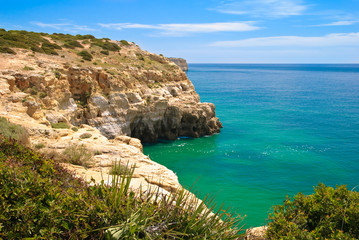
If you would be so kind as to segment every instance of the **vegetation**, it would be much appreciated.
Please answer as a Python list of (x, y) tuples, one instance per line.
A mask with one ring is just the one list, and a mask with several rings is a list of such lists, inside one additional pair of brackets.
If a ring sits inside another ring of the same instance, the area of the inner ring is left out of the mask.
[(113, 51), (117, 51), (121, 49), (116, 43), (109, 42), (108, 40), (95, 39), (91, 39), (92, 44), (90, 45), (95, 46), (97, 46), (103, 49), (104, 50)]
[(103, 54), (105, 55), (109, 55), (109, 51), (107, 50), (103, 50), (99, 52)]
[[(10, 47), (0, 46), (0, 53), (6, 53), (15, 55), (16, 53), (16, 52), (9, 48)], [(0, 43), (1, 45), (1, 41)]]
[(51, 123), (51, 127), (57, 129), (69, 129), (70, 127), (71, 126), (64, 122), (59, 122), (57, 123)]
[(71, 49), (80, 48), (85, 48), (76, 40), (69, 40), (67, 41), (66, 41), (64, 45), (63, 46), (63, 47)]
[[(129, 168), (129, 163), (125, 164), (121, 164), (121, 162), (115, 162), (112, 166), (109, 171), (109, 174), (114, 175), (121, 175), (123, 176), (127, 174), (128, 173), (127, 169)], [(132, 167), (135, 168), (135, 166)]]
[(344, 186), (340, 186), (336, 188), (328, 187), (323, 184), (319, 184), (315, 189), (315, 193), (311, 195), (306, 196), (301, 193), (297, 194), (293, 199), (287, 198), (283, 205), (275, 206), (273, 215), (272, 213), (269, 218), (270, 220), (267, 233), (269, 239), (357, 239), (359, 235), (359, 192), (350, 191)]
[[(0, 52), (2, 53), (17, 54), (12, 48), (20, 48), (32, 50), (33, 52), (44, 53), (50, 55), (59, 55), (58, 50), (62, 50), (62, 47), (69, 49), (84, 48), (83, 44), (91, 44), (91, 46), (98, 46), (103, 50), (102, 54), (108, 55), (107, 52), (110, 51), (117, 51), (122, 48), (117, 44), (112, 42), (108, 38), (98, 39), (91, 35), (74, 35), (58, 33), (51, 34), (43, 33), (39, 33), (24, 31), (11, 30), (7, 31), (0, 28)], [(88, 54), (79, 52), (82, 54), (86, 54), (86, 56), (80, 55), (85, 60), (90, 61), (93, 59)], [(130, 45), (127, 41), (121, 39), (121, 45)]]
[(91, 138), (92, 136), (92, 134), (88, 133), (84, 133), (80, 135), (81, 140), (82, 139)]
[(0, 135), (5, 136), (3, 137), (14, 139), (20, 143), (26, 145), (29, 143), (28, 134), (25, 128), (24, 128), (20, 126), (9, 122), (6, 118), (2, 117), (0, 117)]
[(138, 197), (129, 187), (134, 168), (125, 170), (127, 177), (113, 176), (111, 187), (103, 183), (88, 185), (78, 179), (70, 172), (65, 170), (51, 159), (47, 159), (29, 149), (17, 144), (16, 140), (9, 140), (0, 134), (0, 239), (131, 239), (237, 239), (239, 230), (236, 226), (241, 219), (235, 217), (220, 209), (216, 215), (212, 215), (213, 203), (208, 210), (203, 203), (212, 204), (212, 200), (206, 198), (200, 203), (183, 189), (170, 196), (164, 196), (157, 192), (141, 192)]
[(91, 61), (93, 57), (88, 51), (84, 50), (78, 53), (77, 54), (82, 57), (82, 59), (87, 61)]
[(120, 42), (121, 44), (126, 46), (131, 45), (125, 40), (121, 40)]
[(33, 67), (25, 66), (24, 66), (23, 70), (28, 71), (34, 70), (34, 68)]
[(58, 159), (61, 161), (72, 164), (86, 167), (90, 167), (92, 165), (92, 161), (93, 155), (91, 151), (82, 145), (71, 145), (64, 150), (62, 154), (62, 159)]

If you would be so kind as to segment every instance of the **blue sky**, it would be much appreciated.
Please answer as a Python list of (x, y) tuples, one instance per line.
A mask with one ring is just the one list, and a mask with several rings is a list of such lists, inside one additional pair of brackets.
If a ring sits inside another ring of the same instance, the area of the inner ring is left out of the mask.
[(184, 0), (180, 1), (162, 0), (89, 0), (85, 1), (75, 0), (60, 0), (45, 1), (41, 0), (23, 1), (2, 1), (0, 12), (0, 27), (8, 30), (15, 29), (53, 33), (58, 32), (74, 34), (92, 34), (98, 37), (107, 37), (117, 40), (125, 39), (137, 43), (143, 49), (170, 57), (182, 57), (193, 63), (359, 63), (359, 0), (198, 0)]

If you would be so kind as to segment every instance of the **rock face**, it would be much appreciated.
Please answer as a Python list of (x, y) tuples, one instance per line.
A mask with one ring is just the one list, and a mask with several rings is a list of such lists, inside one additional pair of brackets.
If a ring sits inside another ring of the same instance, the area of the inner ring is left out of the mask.
[(168, 58), (168, 59), (173, 62), (178, 66), (184, 71), (188, 71), (188, 65), (185, 59), (181, 58), (175, 58), (172, 57)]
[[(33, 144), (44, 144), (46, 149), (59, 152), (71, 144), (83, 145), (96, 153), (92, 167), (85, 169), (84, 167), (66, 164), (68, 168), (73, 170), (79, 175), (89, 180), (93, 178), (98, 181), (108, 176), (108, 169), (117, 161), (136, 165), (133, 185), (138, 188), (151, 188), (156, 187), (165, 192), (171, 192), (180, 186), (176, 175), (170, 170), (150, 160), (147, 156), (143, 155), (141, 142), (155, 142), (158, 138), (173, 140), (180, 136), (198, 137), (219, 132), (222, 126), (215, 114), (215, 106), (210, 103), (202, 103), (191, 82), (180, 68), (166, 58), (141, 50), (136, 44), (121, 46), (121, 50), (104, 55), (95, 47), (82, 41), (83, 46), (94, 56), (93, 62), (85, 62), (76, 54), (75, 50), (58, 50), (60, 56), (52, 56), (34, 52), (24, 49), (16, 49), (17, 55), (0, 53), (0, 115), (28, 129)], [(50, 126), (58, 123), (67, 123), (71, 129), (55, 129)], [(90, 133), (91, 137), (84, 139), (80, 138), (83, 133)], [(78, 131), (72, 130), (76, 126)]]

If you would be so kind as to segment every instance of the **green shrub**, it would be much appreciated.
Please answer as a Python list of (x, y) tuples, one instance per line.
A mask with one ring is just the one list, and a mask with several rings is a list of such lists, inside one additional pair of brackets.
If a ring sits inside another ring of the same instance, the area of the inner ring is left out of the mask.
[(56, 70), (55, 72), (54, 70), (54, 74), (57, 79), (60, 79), (61, 75), (61, 73), (60, 72)]
[(64, 150), (62, 154), (63, 156), (63, 161), (69, 163), (76, 165), (87, 167), (89, 167), (92, 165), (92, 161), (93, 155), (91, 151), (83, 146), (84, 145), (71, 145)]
[(34, 52), (44, 53), (44, 50), (38, 46), (31, 46), (30, 49)]
[(128, 46), (131, 45), (127, 42), (129, 41), (123, 40), (121, 40), (120, 43), (123, 45)]
[(105, 55), (109, 55), (109, 51), (107, 50), (103, 50), (99, 52), (103, 54)]
[(39, 143), (34, 146), (36, 150), (37, 149), (41, 149), (45, 147), (45, 145), (43, 143)]
[(84, 133), (80, 135), (81, 140), (82, 139), (91, 138), (92, 136), (92, 134), (88, 133)]
[(28, 133), (26, 129), (21, 126), (11, 123), (5, 118), (4, 117), (0, 117), (0, 134), (6, 137), (7, 138), (15, 139), (16, 140), (22, 144), (27, 145), (29, 142)]
[(51, 123), (51, 127), (57, 129), (69, 129), (70, 127), (71, 126), (64, 122), (59, 122), (57, 123)]
[(270, 213), (267, 234), (269, 239), (356, 239), (359, 235), (359, 192), (350, 191), (344, 186), (339, 186), (335, 189), (328, 187), (323, 184), (319, 184), (315, 189), (315, 193), (311, 195), (306, 196), (301, 193), (297, 194), (294, 198), (287, 198), (283, 205), (275, 206), (273, 215)]
[(62, 48), (62, 47), (54, 43), (46, 42), (45, 41), (42, 45), (42, 48), (55, 49), (61, 50)]
[(74, 40), (68, 40), (70, 41), (66, 41), (64, 45), (63, 46), (63, 47), (71, 49), (78, 48), (84, 48), (78, 41)]
[(16, 53), (16, 52), (8, 47), (4, 47), (0, 46), (0, 53), (6, 53), (15, 55)]
[(30, 70), (34, 70), (34, 68), (33, 67), (25, 66), (24, 66), (23, 70), (30, 71)]
[(59, 55), (54, 49), (50, 48), (42, 47), (43, 52), (48, 55), (55, 55), (55, 56)]
[(44, 98), (47, 97), (47, 93), (45, 92), (40, 92), (39, 95), (40, 98)]
[(70, 128), (75, 132), (79, 131), (78, 130), (78, 129), (79, 128), (75, 127)]
[(91, 61), (93, 57), (90, 53), (85, 50), (82, 51), (76, 54), (82, 57), (84, 59), (82, 60)]
[(104, 50), (113, 51), (117, 51), (121, 49), (116, 43), (108, 42), (110, 41), (105, 41), (98, 39), (92, 39), (91, 42), (92, 40), (92, 45), (94, 45), (100, 47)]

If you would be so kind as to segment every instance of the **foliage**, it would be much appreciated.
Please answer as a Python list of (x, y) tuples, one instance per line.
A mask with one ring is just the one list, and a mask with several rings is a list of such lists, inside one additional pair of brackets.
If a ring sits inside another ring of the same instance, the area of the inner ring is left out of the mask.
[(111, 167), (109, 171), (109, 174), (114, 175), (126, 175), (128, 171), (127, 170), (129, 167), (129, 163), (125, 164), (123, 164), (120, 162), (115, 162)]
[(91, 138), (92, 136), (92, 134), (88, 133), (84, 133), (80, 135), (81, 140), (82, 139)]
[(92, 41), (92, 45), (94, 45), (100, 47), (104, 50), (113, 51), (117, 51), (121, 49), (116, 43), (109, 42), (108, 40), (94, 39), (90, 40)]
[[(110, 41), (106, 38), (102, 39), (98, 39), (91, 35), (74, 35), (58, 33), (51, 34), (30, 32), (26, 31), (11, 30), (7, 31), (4, 29), (0, 29), (0, 52), (2, 53), (17, 54), (12, 48), (20, 48), (32, 50), (33, 52), (44, 53), (50, 55), (59, 55), (58, 50), (62, 49), (61, 45), (65, 48), (72, 49), (79, 48), (83, 48), (83, 45), (80, 43), (87, 44), (91, 42), (91, 46), (97, 46), (101, 48), (105, 51), (117, 51), (121, 49), (119, 45)], [(81, 53), (87, 56), (82, 56), (84, 60), (91, 61), (93, 57), (85, 53)], [(127, 41), (123, 40), (120, 42), (124, 45), (129, 45)], [(50, 43), (49, 38), (52, 38)]]
[(8, 47), (0, 46), (0, 53), (6, 53), (15, 55), (17, 53)]
[(28, 145), (27, 144), (29, 143), (28, 134), (25, 128), (24, 128), (20, 126), (9, 122), (6, 118), (2, 117), (0, 117), (0, 134), (8, 138), (11, 138), (16, 140), (22, 144)]
[(129, 187), (134, 168), (127, 170), (126, 177), (113, 176), (110, 186), (104, 183), (87, 185), (50, 159), (47, 159), (32, 151), (19, 145), (14, 141), (0, 137), (0, 239), (7, 239), (165, 239), (237, 239), (239, 229), (235, 227), (241, 218), (234, 218), (225, 211), (219, 210), (216, 215), (210, 213), (214, 207), (206, 208), (205, 203), (214, 203), (206, 197), (203, 202), (199, 202), (183, 189), (179, 190), (174, 195), (166, 196), (156, 191), (148, 192), (133, 193)]
[(109, 51), (107, 50), (103, 50), (99, 52), (103, 54), (105, 55), (109, 55)]
[(311, 195), (306, 196), (301, 193), (297, 194), (293, 199), (287, 198), (283, 205), (275, 206), (274, 213), (269, 215), (269, 222), (267, 234), (269, 239), (356, 239), (359, 235), (359, 192), (350, 191), (344, 186), (339, 186), (335, 189), (331, 187), (328, 187), (323, 184), (319, 184), (315, 189), (315, 193)]
[(76, 165), (87, 167), (91, 167), (93, 155), (91, 151), (82, 145), (69, 145), (63, 152), (63, 161), (69, 163)]
[(28, 71), (34, 70), (34, 68), (33, 67), (25, 66), (24, 66), (23, 70)]
[(82, 57), (84, 59), (82, 60), (91, 61), (93, 57), (88, 51), (84, 50), (76, 54)]
[(122, 45), (129, 46), (130, 44), (125, 40), (121, 40), (120, 42)]
[(34, 146), (36, 150), (37, 149), (41, 149), (45, 147), (45, 145), (43, 143), (39, 143)]
[(70, 40), (66, 41), (64, 45), (63, 46), (63, 47), (71, 49), (80, 48), (84, 48), (78, 41), (74, 40)]
[(59, 122), (57, 123), (51, 123), (51, 127), (57, 129), (69, 129), (70, 127), (71, 126), (64, 122)]

